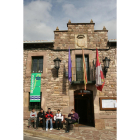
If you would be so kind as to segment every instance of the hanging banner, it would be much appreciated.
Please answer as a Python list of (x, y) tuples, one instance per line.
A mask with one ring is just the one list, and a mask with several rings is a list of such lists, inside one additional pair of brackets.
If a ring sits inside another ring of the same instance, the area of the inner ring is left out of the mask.
[(40, 96), (41, 82), (41, 73), (33, 73), (31, 74), (31, 78), (30, 93), (30, 102), (40, 102)]

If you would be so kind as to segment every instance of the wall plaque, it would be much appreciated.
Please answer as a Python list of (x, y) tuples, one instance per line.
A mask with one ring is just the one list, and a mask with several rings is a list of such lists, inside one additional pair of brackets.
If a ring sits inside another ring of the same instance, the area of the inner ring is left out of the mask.
[(115, 111), (117, 107), (117, 101), (116, 97), (100, 97), (99, 101), (100, 103), (100, 110), (114, 110)]

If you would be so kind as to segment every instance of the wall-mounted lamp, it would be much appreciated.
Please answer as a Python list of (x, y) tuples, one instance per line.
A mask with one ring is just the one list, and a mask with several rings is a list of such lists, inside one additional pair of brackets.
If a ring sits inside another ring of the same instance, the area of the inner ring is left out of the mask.
[(104, 60), (103, 58), (104, 66), (104, 73), (106, 79), (106, 74), (109, 67), (110, 59), (109, 60), (106, 56)]
[(55, 64), (55, 68), (57, 69), (57, 78), (58, 76), (58, 71), (60, 67), (60, 63), (61, 61), (57, 56), (57, 58), (53, 60)]

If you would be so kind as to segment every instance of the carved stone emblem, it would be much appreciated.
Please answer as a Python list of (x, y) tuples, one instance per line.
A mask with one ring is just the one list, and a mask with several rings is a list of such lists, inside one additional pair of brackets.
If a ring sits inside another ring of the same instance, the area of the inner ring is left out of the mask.
[(78, 49), (83, 48), (87, 48), (87, 35), (85, 34), (78, 34), (80, 35), (75, 35), (75, 48), (80, 48)]

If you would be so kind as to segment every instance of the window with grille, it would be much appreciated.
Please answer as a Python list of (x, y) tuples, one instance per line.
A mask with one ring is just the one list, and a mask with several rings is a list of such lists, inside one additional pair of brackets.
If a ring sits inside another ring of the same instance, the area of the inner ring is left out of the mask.
[(32, 57), (32, 68), (31, 72), (34, 73), (43, 73), (43, 56), (41, 57)]
[[(76, 81), (83, 81), (83, 71), (84, 73), (83, 68), (83, 59), (82, 55), (76, 55)], [(85, 55), (86, 71), (87, 75), (87, 79), (89, 82), (89, 59), (88, 55)]]
[(29, 94), (29, 111), (31, 111), (33, 107), (34, 108), (35, 108), (36, 111), (39, 111), (41, 107), (41, 102), (42, 92), (40, 92), (40, 102), (30, 102), (30, 91)]

